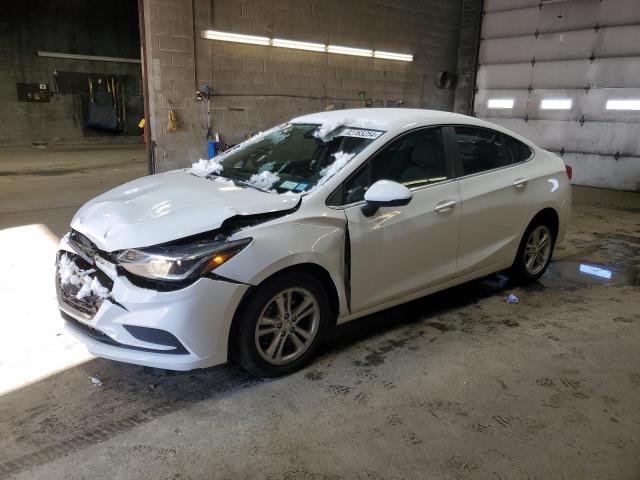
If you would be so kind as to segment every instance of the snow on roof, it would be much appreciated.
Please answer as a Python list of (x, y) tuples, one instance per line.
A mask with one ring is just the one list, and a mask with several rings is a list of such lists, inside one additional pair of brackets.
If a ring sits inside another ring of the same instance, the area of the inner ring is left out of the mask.
[[(379, 125), (379, 128), (391, 128), (410, 121), (418, 121), (425, 123), (450, 122), (458, 122), (464, 119), (468, 120), (470, 117), (449, 112), (423, 109), (397, 108), (363, 108), (361, 109), (353, 109), (337, 110), (326, 112), (320, 112), (297, 117), (290, 121), (293, 123), (312, 123), (323, 124), (327, 123), (340, 122), (348, 126), (357, 126), (368, 121)], [(353, 122), (355, 125), (348, 125)]]
[(325, 126), (324, 130), (341, 125), (351, 127), (390, 131), (401, 131), (408, 127), (419, 126), (425, 126), (441, 124), (459, 124), (489, 128), (503, 132), (522, 141), (531, 147), (535, 146), (530, 140), (502, 126), (474, 117), (450, 112), (435, 110), (404, 108), (362, 108), (360, 109), (348, 109), (314, 113), (294, 118), (290, 123), (303, 123), (318, 124)]

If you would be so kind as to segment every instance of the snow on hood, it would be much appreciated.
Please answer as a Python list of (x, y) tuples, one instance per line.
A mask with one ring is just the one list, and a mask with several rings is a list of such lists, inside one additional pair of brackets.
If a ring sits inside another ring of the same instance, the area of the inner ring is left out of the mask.
[(139, 248), (159, 244), (219, 228), (225, 219), (238, 215), (248, 215), (292, 209), (299, 201), (299, 196), (279, 195), (236, 185), (223, 178), (208, 179), (193, 175), (187, 171), (179, 170), (140, 178), (127, 183), (105, 193), (86, 203), (76, 214), (71, 223), (72, 228), (84, 234), (102, 250), (113, 251), (129, 248)]

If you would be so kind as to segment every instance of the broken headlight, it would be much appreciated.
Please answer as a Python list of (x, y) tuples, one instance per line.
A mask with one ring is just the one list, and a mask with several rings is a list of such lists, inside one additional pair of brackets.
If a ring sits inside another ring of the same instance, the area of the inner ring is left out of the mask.
[(223, 241), (177, 246), (153, 247), (138, 249), (128, 249), (119, 253), (117, 257), (119, 265), (132, 274), (151, 279), (159, 280), (178, 281), (208, 273), (223, 264), (252, 242), (252, 237), (228, 242)]

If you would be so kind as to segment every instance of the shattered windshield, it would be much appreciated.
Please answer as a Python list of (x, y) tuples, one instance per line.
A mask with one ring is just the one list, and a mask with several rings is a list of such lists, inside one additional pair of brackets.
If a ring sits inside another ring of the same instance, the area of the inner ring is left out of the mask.
[(231, 180), (239, 185), (279, 193), (302, 193), (308, 191), (315, 186), (325, 182), (375, 139), (384, 133), (378, 130), (340, 126), (335, 127), (324, 125), (287, 123), (257, 135), (209, 161), (203, 159), (192, 167), (191, 173), (203, 176), (220, 176)]

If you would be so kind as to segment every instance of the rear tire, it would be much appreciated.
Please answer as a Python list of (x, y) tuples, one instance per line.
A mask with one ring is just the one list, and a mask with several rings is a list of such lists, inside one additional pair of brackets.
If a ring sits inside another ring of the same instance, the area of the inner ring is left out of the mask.
[(528, 227), (523, 236), (514, 262), (509, 271), (510, 277), (515, 281), (523, 284), (532, 283), (541, 277), (545, 272), (551, 260), (557, 235), (555, 225), (546, 218), (535, 219)]
[(308, 362), (316, 352), (329, 323), (330, 311), (327, 295), (321, 282), (310, 274), (291, 272), (277, 276), (263, 283), (248, 297), (239, 311), (238, 324), (235, 330), (235, 357), (244, 369), (258, 377), (275, 377), (288, 374), (298, 369)]

